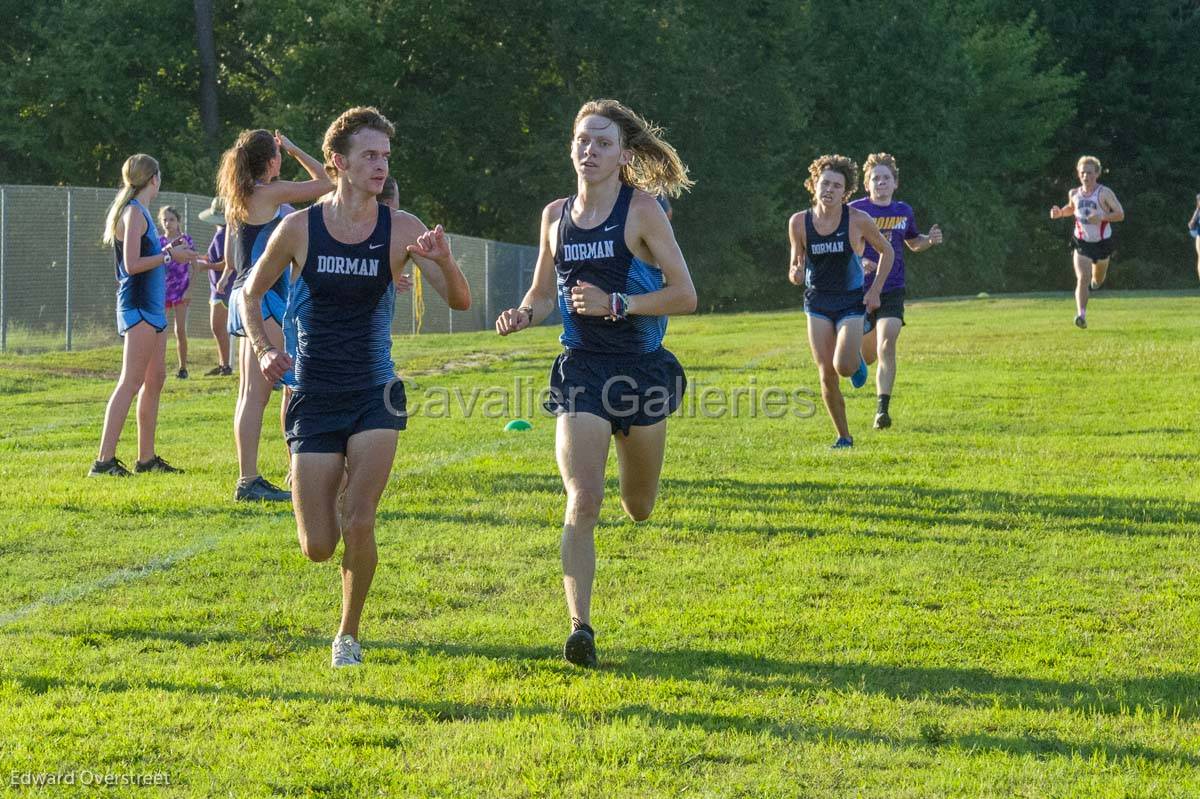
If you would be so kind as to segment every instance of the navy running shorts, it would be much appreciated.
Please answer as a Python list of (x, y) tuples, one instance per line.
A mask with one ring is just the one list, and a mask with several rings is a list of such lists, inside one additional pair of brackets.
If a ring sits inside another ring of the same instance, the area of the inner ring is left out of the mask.
[(880, 296), (881, 303), (879, 308), (868, 316), (872, 329), (879, 319), (892, 318), (899, 319), (904, 326), (905, 296), (905, 288), (900, 288), (892, 291), (882, 292)]
[(546, 410), (556, 415), (588, 413), (609, 421), (614, 435), (619, 431), (627, 435), (631, 427), (653, 425), (663, 420), (679, 407), (687, 382), (683, 368), (671, 352), (661, 347), (654, 352), (646, 354), (610, 354), (568, 349), (558, 356), (550, 371), (550, 399), (543, 404)]
[(847, 292), (823, 292), (812, 289), (806, 289), (804, 297), (804, 310), (807, 315), (825, 319), (833, 323), (836, 328), (845, 320), (866, 317), (863, 290)]
[(401, 380), (397, 379), (392, 382), (367, 389), (339, 392), (306, 392), (293, 390), (286, 411), (286, 440), (292, 454), (310, 452), (333, 453), (346, 453), (348, 438), (363, 431), (377, 429), (405, 430), (407, 423), (406, 394)]

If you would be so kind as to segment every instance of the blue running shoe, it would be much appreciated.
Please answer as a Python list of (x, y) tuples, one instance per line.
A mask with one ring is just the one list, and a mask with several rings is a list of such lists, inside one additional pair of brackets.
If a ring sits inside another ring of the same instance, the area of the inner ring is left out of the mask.
[(868, 368), (866, 363), (860, 354), (860, 362), (858, 368), (850, 378), (852, 386), (856, 389), (861, 388), (867, 382), (868, 374)]
[(831, 449), (849, 448), (853, 448), (853, 441), (852, 437), (840, 437), (831, 445)]

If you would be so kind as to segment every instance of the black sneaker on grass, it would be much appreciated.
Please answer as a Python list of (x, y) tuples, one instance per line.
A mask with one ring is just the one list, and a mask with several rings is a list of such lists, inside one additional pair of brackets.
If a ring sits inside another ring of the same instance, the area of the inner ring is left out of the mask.
[(890, 428), (892, 424), (892, 420), (890, 416), (887, 412), (881, 412), (876, 414), (874, 422), (874, 429), (880, 430)]
[(156, 454), (153, 458), (146, 462), (136, 461), (134, 471), (138, 473), (154, 472), (167, 473), (183, 473), (183, 470), (172, 466)]
[(187, 368), (180, 368), (177, 373), (177, 379), (188, 379), (189, 375)]
[(207, 371), (203, 375), (207, 377), (222, 376), (224, 367), (218, 364), (218, 365)]
[(565, 642), (563, 653), (565, 659), (572, 664), (593, 669), (599, 665), (595, 646), (595, 633), (591, 627), (577, 619), (572, 618), (573, 631)]
[(287, 502), (291, 500), (291, 493), (275, 486), (260, 475), (248, 481), (239, 481), (235, 493), (235, 501), (272, 501)]
[(87, 477), (107, 476), (120, 477), (127, 477), (132, 475), (121, 461), (116, 456), (106, 461), (95, 461), (92, 466)]

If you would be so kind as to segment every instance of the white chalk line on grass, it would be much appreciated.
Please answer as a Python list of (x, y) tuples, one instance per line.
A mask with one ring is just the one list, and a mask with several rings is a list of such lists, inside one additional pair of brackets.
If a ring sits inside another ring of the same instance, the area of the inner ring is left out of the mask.
[(21, 607), (0, 615), (0, 627), (8, 626), (42, 609), (69, 603), (95, 593), (136, 581), (166, 570), (180, 562), (215, 548), (218, 542), (218, 538), (212, 537), (150, 561), (142, 565), (120, 569), (90, 583), (68, 587), (58, 592), (47, 595)]
[[(0, 627), (5, 627), (24, 619), (40, 610), (74, 602), (87, 596), (137, 581), (167, 570), (178, 564), (195, 556), (215, 549), (223, 541), (222, 537), (210, 537), (201, 541), (154, 559), (142, 565), (119, 569), (93, 582), (69, 587), (42, 597), (16, 609), (0, 614)], [(428, 474), (449, 466), (498, 450), (506, 442), (493, 442), (484, 446), (436, 459), (394, 476), (392, 478)]]

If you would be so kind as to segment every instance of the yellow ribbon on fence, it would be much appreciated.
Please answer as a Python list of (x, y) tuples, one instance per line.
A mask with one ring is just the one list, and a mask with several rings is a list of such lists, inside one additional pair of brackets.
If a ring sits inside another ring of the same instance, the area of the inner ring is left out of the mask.
[(414, 332), (418, 334), (421, 330), (425, 308), (423, 297), (422, 281), (420, 270), (414, 265), (412, 273), (413, 277), (412, 296), (412, 303), (415, 327)]

